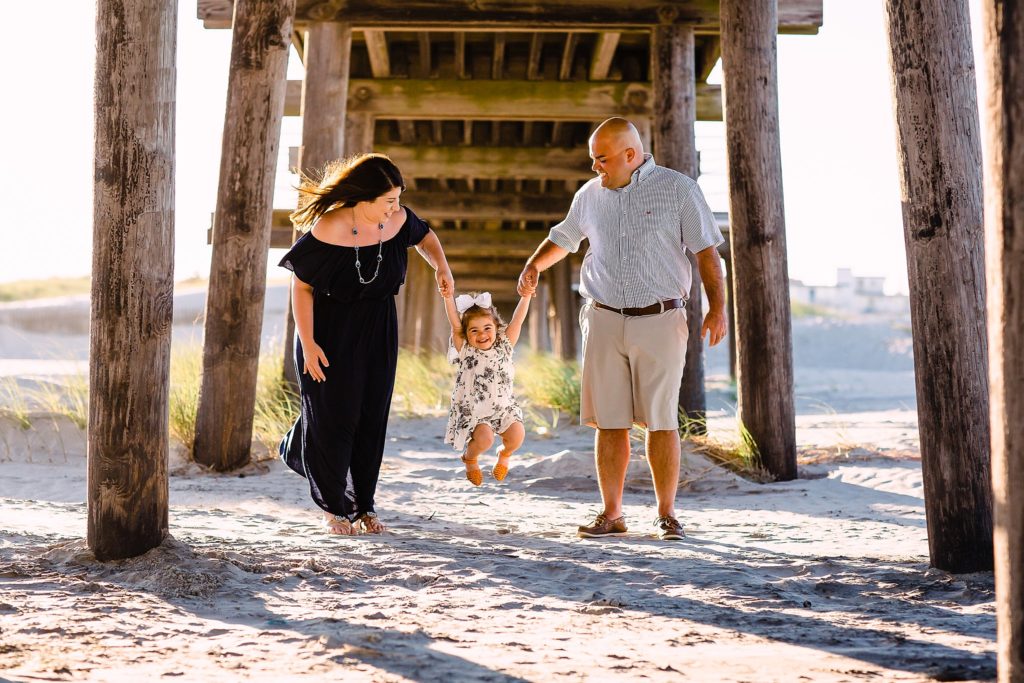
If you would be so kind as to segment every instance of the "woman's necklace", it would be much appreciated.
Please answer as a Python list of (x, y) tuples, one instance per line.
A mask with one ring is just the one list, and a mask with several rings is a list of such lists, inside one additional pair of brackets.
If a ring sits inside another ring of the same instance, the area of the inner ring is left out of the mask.
[[(383, 233), (384, 227), (383, 223), (378, 223), (379, 233), (378, 253), (376, 259), (376, 267), (373, 275), (369, 280), (365, 280), (361, 272), (361, 263), (359, 259), (359, 246), (355, 245), (355, 265), (360, 284), (366, 285), (372, 283), (378, 275), (382, 258)], [(352, 235), (358, 236), (358, 231), (353, 217)]]

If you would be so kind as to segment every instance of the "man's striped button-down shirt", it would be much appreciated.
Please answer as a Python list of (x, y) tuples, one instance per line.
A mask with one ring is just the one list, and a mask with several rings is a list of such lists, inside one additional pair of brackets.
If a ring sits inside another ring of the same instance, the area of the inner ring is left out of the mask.
[(724, 239), (696, 181), (681, 173), (657, 165), (648, 153), (644, 162), (632, 175), (630, 183), (623, 188), (611, 189), (602, 187), (599, 177), (590, 180), (575, 195), (566, 218), (550, 230), (549, 239), (561, 248), (575, 253), (584, 238), (589, 239), (589, 247), (582, 264), (580, 295), (614, 307), (643, 307), (664, 300), (688, 297), (692, 279), (686, 248), (695, 253), (722, 243)]

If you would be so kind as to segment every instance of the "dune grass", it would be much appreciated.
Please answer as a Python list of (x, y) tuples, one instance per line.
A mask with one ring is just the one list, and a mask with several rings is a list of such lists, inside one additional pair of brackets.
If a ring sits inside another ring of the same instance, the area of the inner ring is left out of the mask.
[(832, 309), (817, 305), (796, 301), (791, 301), (791, 313), (792, 317), (797, 319), (814, 317), (831, 318), (837, 318), (841, 317), (840, 313)]
[(90, 290), (90, 280), (88, 276), (70, 278), (52, 278), (40, 280), (22, 280), (4, 283), (0, 283), (0, 302), (7, 302), (73, 295), (88, 294)]

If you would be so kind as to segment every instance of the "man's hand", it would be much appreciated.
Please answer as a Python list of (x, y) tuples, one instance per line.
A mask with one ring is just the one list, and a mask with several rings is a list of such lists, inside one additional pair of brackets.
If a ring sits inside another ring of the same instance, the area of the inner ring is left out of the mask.
[(530, 297), (535, 296), (539, 280), (539, 272), (536, 266), (528, 263), (524, 268), (519, 278), (517, 286), (518, 294), (522, 297)]
[(701, 336), (702, 340), (708, 333), (709, 345), (713, 346), (717, 345), (727, 334), (727, 326), (724, 313), (716, 311), (709, 311), (704, 319), (701, 331)]

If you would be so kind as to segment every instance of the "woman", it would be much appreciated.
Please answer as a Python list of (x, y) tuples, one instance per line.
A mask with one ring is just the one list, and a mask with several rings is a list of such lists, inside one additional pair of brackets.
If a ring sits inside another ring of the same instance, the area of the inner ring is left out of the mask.
[(399, 169), (383, 154), (365, 154), (328, 165), (319, 185), (303, 177), (298, 209), (290, 215), (295, 226), (308, 232), (297, 240), (279, 264), (292, 271), (292, 305), (296, 331), (295, 360), (300, 373), (301, 416), (280, 444), (280, 455), (291, 468), (308, 479), (313, 500), (323, 511), (325, 527), (333, 534), (382, 533), (385, 529), (374, 510), (374, 496), (383, 454), (398, 353), (397, 313), (394, 298), (405, 279), (409, 246), (413, 246), (435, 270), (438, 289), (443, 297), (453, 291), (452, 275), (437, 237), (413, 212), (398, 203), (405, 186)]

